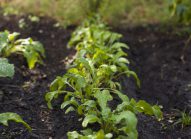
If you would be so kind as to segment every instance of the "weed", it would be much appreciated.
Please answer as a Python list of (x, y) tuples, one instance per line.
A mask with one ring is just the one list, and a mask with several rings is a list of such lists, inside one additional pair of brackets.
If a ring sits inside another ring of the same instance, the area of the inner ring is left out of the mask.
[(188, 126), (190, 126), (191, 124), (191, 117), (190, 113), (186, 113), (185, 111), (182, 112), (178, 110), (177, 115), (176, 113), (176, 118), (178, 118), (176, 121), (176, 123), (175, 121), (173, 125), (176, 125), (181, 124), (182, 126), (182, 128)]

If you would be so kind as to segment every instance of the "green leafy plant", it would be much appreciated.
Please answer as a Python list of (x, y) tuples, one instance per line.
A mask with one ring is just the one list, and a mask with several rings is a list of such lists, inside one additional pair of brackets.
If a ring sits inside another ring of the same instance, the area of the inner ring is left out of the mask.
[(128, 47), (126, 44), (119, 42), (119, 41), (122, 36), (121, 34), (115, 33), (112, 32), (108, 30), (107, 26), (101, 22), (100, 17), (96, 17), (85, 21), (83, 25), (78, 28), (77, 29), (72, 35), (72, 37), (68, 44), (69, 49), (70, 48), (74, 46), (76, 46), (77, 53), (76, 54), (76, 58), (87, 58), (92, 59), (93, 63), (96, 67), (109, 67), (116, 73), (115, 76), (111, 75), (112, 77), (116, 78), (117, 74), (121, 74), (119, 75), (125, 74), (128, 76), (133, 75), (137, 82), (137, 84), (140, 88), (140, 82), (135, 72), (131, 71), (128, 67), (127, 64), (129, 64), (129, 62), (127, 58), (126, 59), (127, 54), (122, 50), (124, 49), (128, 49)]
[[(87, 128), (88, 123), (89, 124), (96, 123), (100, 125), (101, 130), (105, 132), (104, 133), (113, 135), (117, 135), (119, 134), (119, 130), (117, 129), (123, 129), (124, 127), (124, 136), (132, 136), (132, 138), (137, 138), (136, 124), (137, 122), (135, 114), (138, 113), (144, 113), (150, 115), (154, 115), (160, 120), (162, 117), (162, 112), (161, 112), (159, 107), (155, 105), (156, 106), (151, 106), (147, 103), (145, 101), (141, 101), (137, 102), (133, 99), (129, 100), (127, 96), (116, 90), (110, 89), (113, 94), (113, 95), (111, 95), (109, 90), (102, 90), (93, 88), (96, 90), (93, 92), (89, 92), (94, 95), (88, 99), (85, 95), (83, 95), (78, 92), (65, 92), (66, 94), (64, 98), (64, 101), (61, 106), (61, 109), (65, 109), (66, 114), (67, 113), (71, 111), (76, 110), (77, 111), (79, 115), (85, 115), (85, 117), (82, 123), (83, 128)], [(112, 111), (107, 105), (108, 101), (112, 101), (113, 97), (112, 97), (115, 93), (119, 97), (120, 97), (122, 103), (118, 105), (116, 109)], [(51, 93), (47, 94), (46, 98), (49, 103), (48, 103), (51, 109), (52, 107), (50, 104), (49, 98), (58, 97), (58, 92), (54, 92), (55, 94)], [(120, 121), (118, 121), (123, 114), (125, 116), (121, 118), (132, 118), (130, 117), (134, 118), (129, 120), (133, 122), (130, 127), (128, 120), (126, 124), (125, 125), (123, 119)], [(60, 80), (60, 86), (64, 85), (64, 83)], [(76, 132), (73, 132), (69, 134), (71, 135), (72, 134), (76, 134)], [(120, 125), (120, 122), (124, 123)], [(79, 136), (77, 137), (83, 136), (79, 134)], [(122, 125), (122, 127), (118, 126)], [(121, 130), (120, 133), (122, 132)], [(134, 122), (132, 120), (134, 120)]]
[[(98, 90), (95, 95), (93, 99), (87, 101), (78, 107), (78, 113), (83, 111), (83, 113), (85, 116), (82, 122), (82, 127), (87, 128), (85, 133), (84, 134), (84, 130), (77, 134), (77, 132), (69, 132), (68, 135), (72, 137), (71, 138), (88, 137), (97, 136), (98, 133), (101, 132), (103, 138), (115, 137), (118, 138), (128, 138), (128, 137), (133, 139), (138, 137), (138, 134), (136, 128), (137, 123), (137, 119), (135, 114), (140, 113), (144, 113), (150, 115), (154, 115), (159, 119), (163, 118), (162, 117), (162, 112), (161, 112), (159, 107), (155, 105), (156, 106), (151, 106), (147, 103), (145, 101), (141, 101), (137, 102), (133, 99), (129, 100), (127, 96), (116, 90), (113, 90), (113, 93), (118, 94), (118, 95), (121, 99), (121, 103), (113, 110), (108, 106), (108, 102), (113, 100), (113, 99), (112, 95), (109, 90), (101, 90), (103, 91)], [(92, 130), (86, 127), (91, 123), (97, 124), (100, 126), (100, 130), (96, 132), (92, 132)], [(63, 103), (65, 107), (68, 105), (72, 105), (75, 103)]]
[(31, 38), (23, 39), (17, 39), (17, 38), (19, 35), (20, 34), (15, 32), (11, 34), (10, 32), (6, 31), (2, 32), (0, 32), (0, 56), (7, 57), (14, 53), (23, 55), (26, 58), (28, 65), (29, 68), (32, 69), (34, 68), (36, 63), (44, 64), (43, 63), (42, 58), (46, 57), (45, 56), (45, 51), (41, 43), (37, 41), (33, 41)]
[[(137, 121), (136, 114), (141, 113), (149, 115), (154, 115), (159, 121), (162, 117), (162, 113), (159, 106), (156, 105), (152, 106), (144, 101), (139, 101), (137, 102), (133, 99), (129, 100), (129, 98), (121, 92), (121, 85), (116, 79), (124, 74), (128, 76), (133, 75), (137, 82), (137, 85), (140, 86), (140, 82), (135, 72), (129, 70), (128, 66), (129, 62), (123, 49), (128, 48), (126, 44), (119, 42), (121, 35), (110, 31), (108, 29), (98, 18), (88, 20), (74, 32), (68, 46), (69, 48), (75, 46), (77, 51), (73, 61), (69, 63), (69, 68), (66, 74), (62, 76), (58, 76), (50, 85), (50, 92), (47, 93), (45, 97), (48, 107), (52, 109), (52, 101), (57, 98), (62, 94), (64, 95), (64, 99), (60, 109), (64, 109), (66, 114), (72, 111), (76, 111), (82, 118), (82, 125), (85, 130), (83, 130), (79, 133), (75, 131), (71, 132), (68, 132), (68, 137), (72, 139), (83, 138), (81, 139), (96, 138), (120, 138), (129, 138), (136, 139), (138, 135), (136, 127), (137, 125)], [(118, 99), (119, 103), (116, 108), (112, 108), (109, 104), (114, 98)], [(99, 126), (99, 130), (88, 129), (89, 124), (95, 124)]]

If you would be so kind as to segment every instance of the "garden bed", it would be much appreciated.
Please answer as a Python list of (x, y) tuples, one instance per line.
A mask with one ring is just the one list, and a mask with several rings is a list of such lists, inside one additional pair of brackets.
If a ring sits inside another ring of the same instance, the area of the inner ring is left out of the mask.
[[(11, 79), (1, 79), (0, 82), (0, 112), (15, 112), (21, 115), (26, 122), (33, 128), (33, 132), (29, 133), (24, 127), (14, 123), (11, 123), (9, 127), (0, 126), (0, 138), (13, 138), (24, 139), (26, 138), (47, 139), (51, 138), (56, 139), (66, 138), (66, 132), (81, 129), (81, 125), (78, 122), (78, 117), (73, 113), (66, 115), (60, 110), (59, 105), (55, 106), (53, 110), (48, 110), (44, 97), (45, 93), (49, 90), (48, 87), (51, 82), (59, 75), (63, 75), (65, 71), (64, 59), (68, 56), (72, 56), (75, 51), (66, 49), (66, 45), (70, 37), (71, 32), (76, 28), (70, 26), (66, 29), (59, 27), (55, 27), (56, 22), (48, 18), (41, 18), (40, 22), (36, 23), (32, 23), (26, 20), (28, 27), (25, 29), (20, 29), (17, 24), (20, 18), (15, 16), (9, 17), (0, 17), (0, 31), (7, 30), (20, 32), (23, 38), (29, 36), (43, 43), (46, 53), (45, 65), (38, 66), (35, 70), (29, 71), (23, 58), (17, 56), (13, 56), (10, 58), (10, 62), (15, 64), (16, 68), (16, 73), (13, 80)], [(132, 80), (126, 79), (123, 82), (123, 92), (137, 99), (137, 100), (142, 99), (152, 104), (158, 104), (163, 106), (165, 121), (158, 122), (153, 118), (139, 115), (139, 125), (138, 123), (139, 138), (147, 139), (151, 139), (155, 138), (159, 139), (164, 138), (172, 139), (177, 138), (191, 138), (191, 128), (187, 127), (183, 129), (179, 126), (172, 127), (168, 120), (173, 114), (172, 108), (176, 108), (182, 110), (187, 106), (187, 109), (191, 109), (191, 87), (191, 49), (189, 46), (185, 52), (184, 49), (184, 44), (188, 37), (185, 35), (175, 35), (170, 28), (165, 32), (161, 30), (161, 26), (155, 25), (145, 27), (139, 27), (123, 29), (115, 29), (115, 31), (123, 34), (124, 36), (122, 41), (127, 43), (131, 47), (128, 51), (131, 64), (131, 68), (137, 72), (142, 83), (141, 85), (141, 89), (136, 89), (135, 84)], [(184, 54), (184, 59), (181, 59), (182, 54)]]

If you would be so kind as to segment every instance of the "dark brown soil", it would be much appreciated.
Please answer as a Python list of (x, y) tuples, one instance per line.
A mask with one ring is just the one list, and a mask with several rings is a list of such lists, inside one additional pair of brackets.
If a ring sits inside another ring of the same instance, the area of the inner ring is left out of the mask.
[[(55, 105), (54, 110), (49, 110), (43, 97), (48, 90), (48, 86), (56, 76), (65, 74), (65, 67), (63, 60), (68, 56), (75, 53), (71, 50), (66, 49), (66, 45), (74, 28), (75, 27), (69, 27), (66, 29), (54, 27), (55, 22), (48, 18), (41, 18), (40, 23), (32, 23), (26, 19), (28, 27), (29, 28), (21, 29), (18, 26), (19, 17), (0, 17), (0, 31), (7, 30), (20, 32), (24, 38), (29, 36), (43, 43), (46, 50), (46, 54), (45, 65), (39, 65), (36, 69), (31, 71), (27, 69), (25, 60), (19, 56), (13, 56), (10, 58), (10, 62), (15, 64), (16, 68), (16, 73), (14, 79), (0, 79), (0, 90), (4, 92), (0, 99), (0, 112), (15, 112), (21, 115), (23, 118), (33, 129), (32, 133), (29, 133), (22, 125), (16, 124), (11, 122), (9, 127), (0, 126), (0, 139), (65, 139), (67, 131), (78, 130), (82, 127), (78, 121), (78, 117), (73, 113), (65, 115), (63, 111), (59, 109), (59, 105)], [(172, 127), (168, 120), (174, 113), (171, 109), (191, 110), (191, 49), (189, 46), (183, 54), (184, 44), (188, 37), (187, 35), (183, 35), (179, 36), (173, 33), (172, 28), (161, 32), (161, 27), (154, 25), (156, 26), (139, 27), (128, 29), (114, 29), (118, 32), (122, 33), (124, 36), (122, 40), (128, 44), (132, 48), (128, 51), (131, 64), (131, 68), (137, 72), (141, 80), (142, 84), (141, 89), (136, 89), (135, 83), (130, 80), (126, 80), (123, 82), (124, 92), (138, 100), (143, 99), (152, 104), (161, 104), (164, 108), (164, 114), (165, 120), (158, 122), (153, 118), (141, 115), (138, 116), (139, 118), (138, 130), (140, 139), (174, 139), (183, 138), (187, 139), (191, 138), (191, 128), (187, 127), (183, 129), (179, 126)], [(180, 59), (184, 53), (184, 60)]]
[[(176, 34), (174, 28), (169, 28), (158, 26), (154, 26), (142, 27), (138, 27), (124, 30), (118, 29), (117, 31), (124, 34), (123, 41), (130, 45), (129, 59), (131, 60), (131, 65), (133, 69), (137, 72), (140, 79), (142, 83), (141, 89), (135, 90), (136, 98), (145, 100), (152, 104), (158, 104), (163, 106), (164, 116), (165, 120), (160, 123), (156, 123), (148, 119), (143, 116), (140, 117), (139, 126), (139, 138), (150, 139), (154, 138), (159, 139), (172, 139), (183, 138), (187, 139), (191, 138), (191, 127), (187, 127), (183, 129), (177, 126), (174, 127), (168, 122), (169, 118), (176, 112), (172, 109), (178, 109), (182, 111), (186, 110), (189, 111), (191, 110), (191, 86), (190, 88), (191, 80), (190, 76), (191, 70), (191, 43), (188, 44), (188, 47), (185, 47), (185, 43), (187, 42), (188, 38), (188, 34)], [(164, 125), (163, 129), (162, 127), (163, 123)]]

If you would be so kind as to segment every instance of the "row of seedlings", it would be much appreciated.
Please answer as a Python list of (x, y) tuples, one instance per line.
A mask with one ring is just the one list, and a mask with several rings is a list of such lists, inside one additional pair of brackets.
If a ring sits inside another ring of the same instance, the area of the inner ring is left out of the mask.
[[(76, 30), (72, 35), (70, 42), (68, 43), (68, 47), (75, 47), (77, 52), (73, 60), (69, 65), (67, 73), (62, 76), (58, 76), (50, 85), (50, 92), (47, 93), (45, 97), (49, 108), (52, 108), (52, 100), (62, 96), (64, 101), (61, 105), (61, 109), (64, 109), (66, 114), (72, 111), (76, 111), (80, 115), (83, 129), (81, 132), (73, 131), (67, 134), (69, 139), (108, 139), (112, 138), (125, 139), (127, 138), (134, 139), (138, 138), (136, 113), (144, 113), (148, 115), (154, 115), (159, 121), (162, 117), (162, 113), (158, 105), (153, 106), (142, 100), (137, 102), (135, 99), (129, 99), (126, 95), (121, 92), (121, 85), (116, 79), (124, 74), (128, 77), (132, 75), (136, 79), (138, 87), (140, 86), (140, 82), (135, 72), (129, 70), (128, 66), (129, 62), (123, 49), (128, 47), (127, 45), (119, 41), (122, 35), (109, 31), (108, 27), (101, 22), (99, 18), (92, 18), (87, 20), (80, 26)], [(117, 106), (112, 106), (111, 103), (113, 99), (119, 99)], [(96, 125), (90, 127), (91, 125)]]

